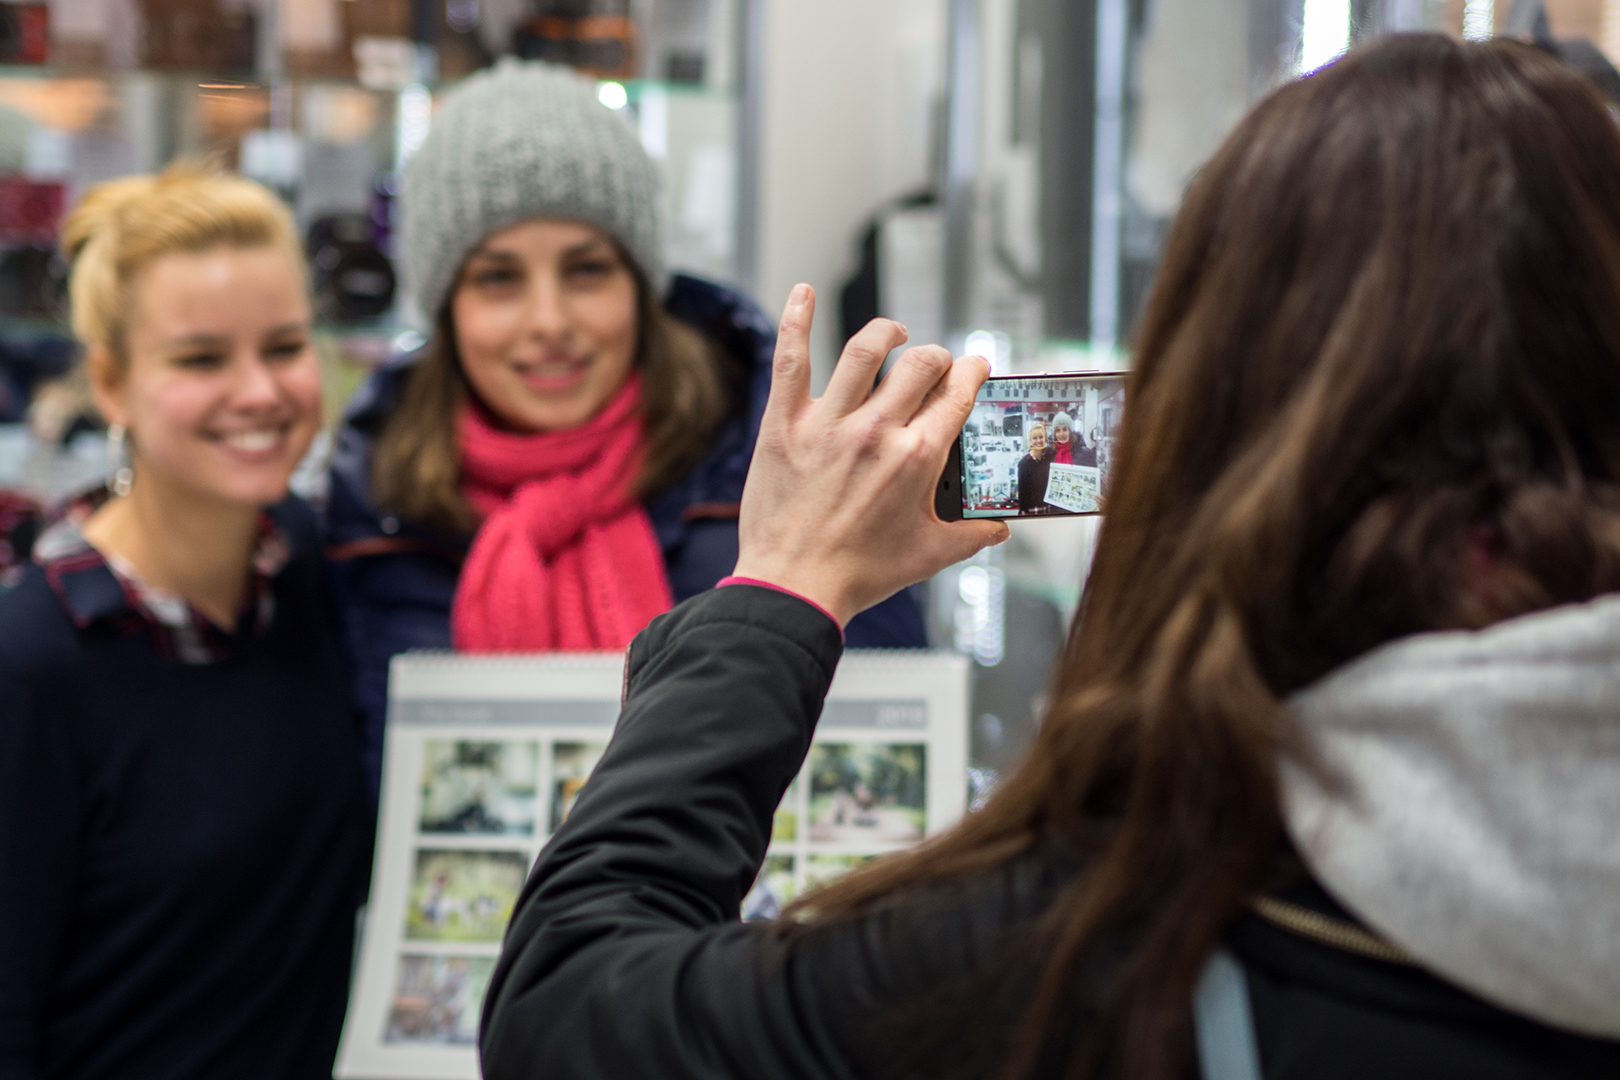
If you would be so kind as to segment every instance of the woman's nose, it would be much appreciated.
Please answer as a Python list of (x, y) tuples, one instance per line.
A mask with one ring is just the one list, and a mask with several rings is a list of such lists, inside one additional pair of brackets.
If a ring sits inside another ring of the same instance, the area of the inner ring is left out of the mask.
[(546, 338), (561, 338), (567, 335), (570, 320), (566, 302), (560, 284), (554, 274), (537, 274), (532, 276), (525, 307), (525, 326), (530, 333)]
[(279, 403), (283, 396), (274, 372), (256, 353), (245, 357), (237, 366), (239, 374), (232, 391), (232, 404), (238, 407), (252, 407)]

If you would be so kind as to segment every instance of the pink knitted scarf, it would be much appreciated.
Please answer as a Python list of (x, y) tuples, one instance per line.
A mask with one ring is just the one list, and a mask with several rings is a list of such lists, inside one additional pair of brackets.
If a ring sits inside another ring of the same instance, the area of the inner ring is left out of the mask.
[(462, 571), (453, 605), (452, 631), (455, 647), (467, 652), (525, 652), (619, 650), (673, 602), (660, 548), (649, 518), (631, 490), (642, 456), (638, 377), (633, 377), (600, 414), (579, 428), (528, 435), (499, 432), (475, 407), (469, 406), (459, 420), (464, 495), (484, 519)]

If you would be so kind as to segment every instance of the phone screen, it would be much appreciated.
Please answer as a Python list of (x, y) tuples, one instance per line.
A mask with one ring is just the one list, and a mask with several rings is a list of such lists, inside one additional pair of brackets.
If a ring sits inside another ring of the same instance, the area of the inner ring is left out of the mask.
[(942, 494), (953, 487), (959, 491), (960, 516), (972, 518), (1021, 518), (1102, 513), (1117, 432), (1123, 416), (1125, 375), (1080, 373), (1074, 374), (995, 377), (983, 385), (951, 459), (958, 469), (959, 485), (942, 483)]

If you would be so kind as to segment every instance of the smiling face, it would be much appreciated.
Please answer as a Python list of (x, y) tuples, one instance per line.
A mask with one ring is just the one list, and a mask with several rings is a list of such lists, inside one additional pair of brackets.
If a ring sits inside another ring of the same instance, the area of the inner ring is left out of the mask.
[(1059, 424), (1054, 427), (1053, 432), (1054, 441), (1060, 445), (1070, 443), (1072, 432), (1070, 426)]
[(310, 445), (320, 421), (321, 378), (310, 334), (310, 311), (302, 279), (289, 254), (273, 247), (218, 248), (202, 252), (163, 254), (138, 271), (131, 287), (131, 311), (125, 335), (127, 364), (117, 364), (103, 352), (92, 355), (91, 370), (98, 404), (108, 421), (128, 428), (137, 487), (155, 484), (196, 497), (236, 504), (268, 506), (285, 497), (290, 477)]
[(1031, 456), (1038, 456), (1046, 449), (1046, 433), (1044, 425), (1039, 423), (1034, 423), (1028, 429), (1028, 440), (1029, 452)]
[(459, 359), (473, 391), (498, 420), (517, 431), (536, 432), (579, 427), (600, 412), (625, 383), (633, 368), (639, 336), (637, 279), (615, 244), (601, 231), (579, 223), (533, 219), (490, 234), (467, 259), (451, 297), (451, 316)]

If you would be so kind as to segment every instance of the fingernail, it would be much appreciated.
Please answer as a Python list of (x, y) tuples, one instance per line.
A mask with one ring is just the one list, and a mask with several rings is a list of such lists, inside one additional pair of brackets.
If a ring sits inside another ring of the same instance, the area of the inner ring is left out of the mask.
[(905, 336), (909, 338), (909, 331), (905, 325), (896, 321), (896, 325)]
[(789, 303), (796, 306), (801, 306), (807, 302), (811, 288), (806, 284), (801, 283), (795, 286), (790, 294)]

